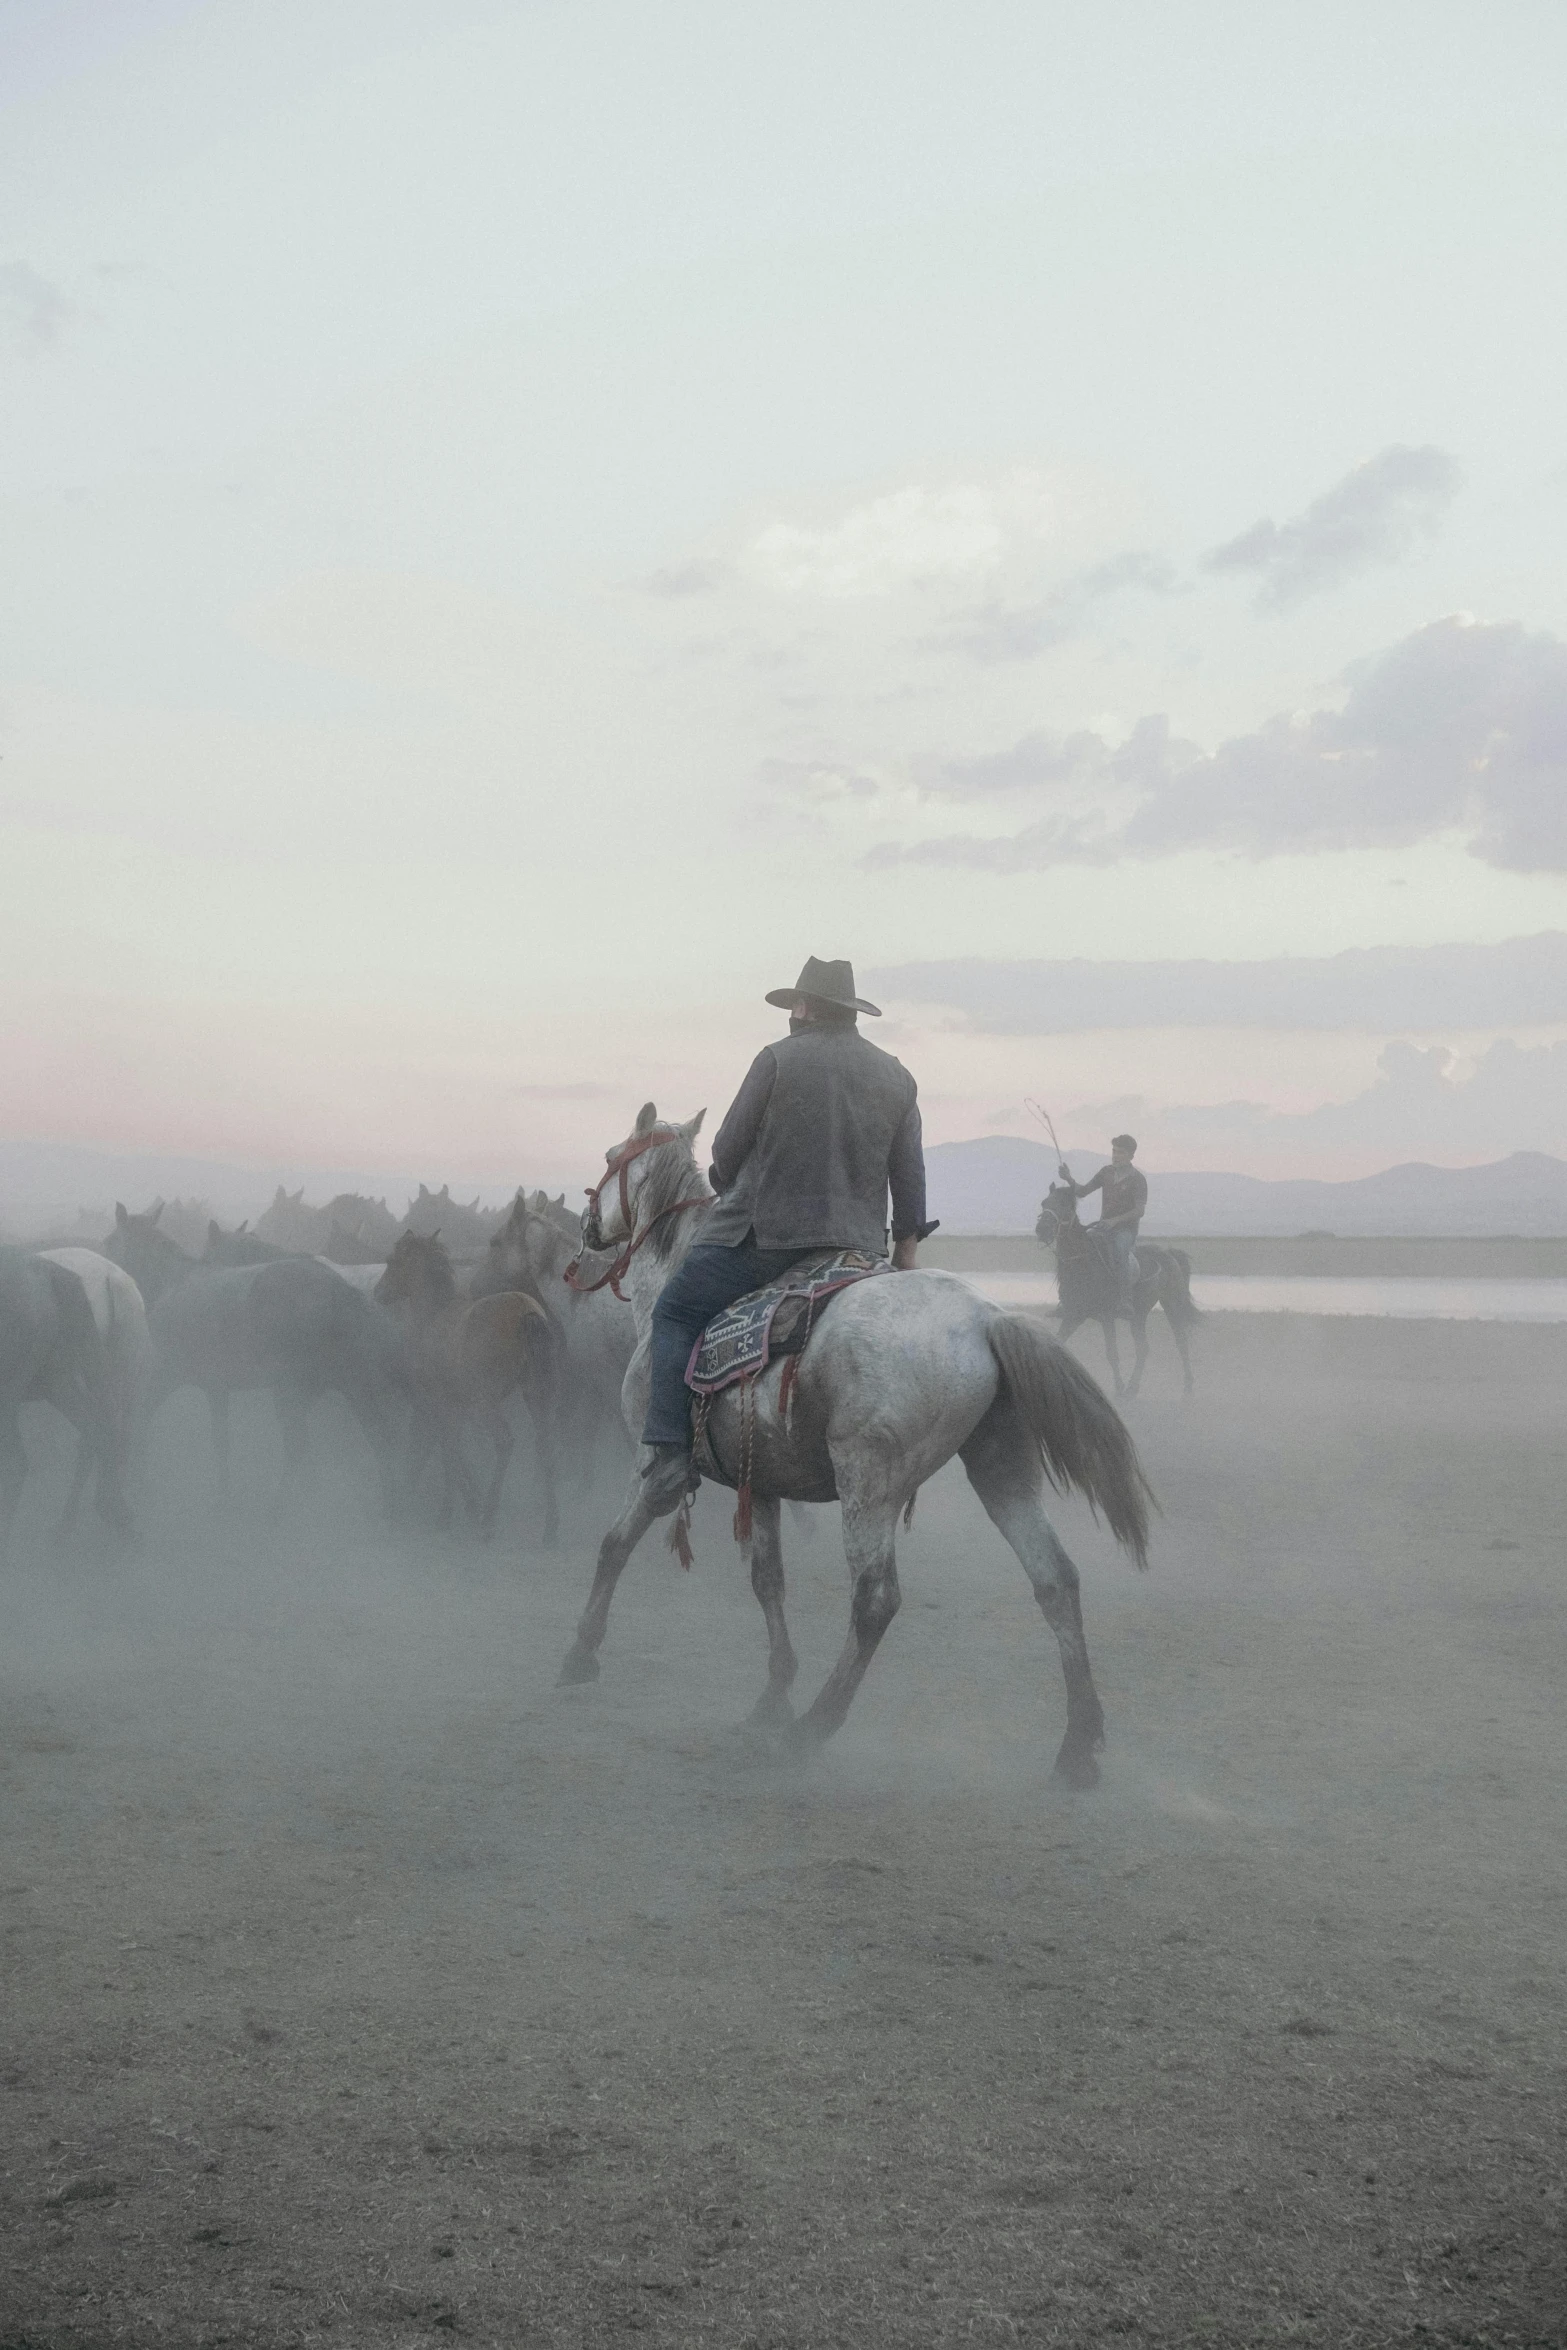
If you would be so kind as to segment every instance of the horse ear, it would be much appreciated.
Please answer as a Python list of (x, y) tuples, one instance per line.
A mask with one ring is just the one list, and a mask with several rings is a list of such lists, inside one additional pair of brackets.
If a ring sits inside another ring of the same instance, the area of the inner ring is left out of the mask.
[(695, 1116), (676, 1129), (688, 1142), (694, 1142), (701, 1129), (705, 1116), (705, 1107), (696, 1112)]
[(236, 1230), (236, 1237), (243, 1235), (248, 1229), (250, 1220), (247, 1216)]
[(565, 1194), (563, 1190), (554, 1203), (557, 1208), (564, 1209), (565, 1205)]
[(117, 1228), (124, 1230), (129, 1222), (128, 1211), (122, 1201), (115, 1201), (115, 1219)]
[(209, 1219), (207, 1234), (209, 1248), (214, 1246), (223, 1238), (216, 1219)]
[(634, 1132), (640, 1135), (649, 1132), (657, 1122), (657, 1114), (655, 1104), (649, 1099), (640, 1109), (635, 1123)]
[(149, 1211), (149, 1220), (156, 1225), (161, 1217), (165, 1204), (164, 1199), (160, 1196)]

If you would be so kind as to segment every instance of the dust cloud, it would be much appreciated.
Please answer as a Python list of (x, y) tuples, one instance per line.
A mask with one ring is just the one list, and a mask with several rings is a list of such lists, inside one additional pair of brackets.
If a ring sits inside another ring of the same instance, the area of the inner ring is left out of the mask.
[[(1559, 2341), (1562, 2308), (1564, 1597), (1560, 1330), (1228, 1316), (1209, 1321), (1184, 1403), (1166, 1340), (1129, 1415), (1164, 1510), (1146, 1579), (1074, 1503), (1051, 1513), (1077, 1561), (1110, 1737), (1099, 1791), (1068, 1798), (1048, 1782), (1065, 1708), (1054, 1647), (1015, 1564), (953, 1468), (926, 1489), (900, 1551), (904, 1603), (844, 1732), (809, 1766), (788, 1766), (735, 1732), (763, 1683), (763, 1631), (719, 1493), (700, 1497), (690, 1575), (651, 1537), (624, 1579), (595, 1687), (554, 1688), (620, 1474), (565, 1490), (561, 1548), (545, 1556), (525, 1437), (495, 1542), (380, 1522), (365, 1442), (331, 1399), (315, 1409), (310, 1486), (279, 1495), (277, 1429), (262, 1398), (236, 1399), (234, 1503), (220, 1510), (203, 1409), (182, 1395), (152, 1425), (131, 1552), (94, 1527), (51, 1545), (71, 1444), (42, 1411), (27, 1424), (35, 1468), (0, 1592), (6, 2340), (411, 2343), (423, 2340), (804, 2344), (1055, 2341)], [(803, 1693), (837, 1653), (847, 1609), (835, 1510), (784, 1536)]]

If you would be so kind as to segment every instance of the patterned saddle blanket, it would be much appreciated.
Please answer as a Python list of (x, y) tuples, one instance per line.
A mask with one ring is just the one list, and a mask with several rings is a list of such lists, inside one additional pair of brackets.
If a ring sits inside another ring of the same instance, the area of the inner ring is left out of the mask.
[(843, 1249), (801, 1257), (779, 1281), (734, 1301), (709, 1323), (694, 1348), (685, 1373), (686, 1383), (697, 1395), (710, 1396), (737, 1381), (757, 1376), (777, 1357), (801, 1352), (825, 1304), (844, 1287), (891, 1270), (886, 1259), (873, 1259), (855, 1251)]

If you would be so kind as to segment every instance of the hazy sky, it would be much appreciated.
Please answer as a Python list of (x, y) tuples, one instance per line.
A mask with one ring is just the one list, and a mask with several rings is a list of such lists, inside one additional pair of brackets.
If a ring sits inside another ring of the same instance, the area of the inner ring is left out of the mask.
[[(1489, 944), (1567, 928), (1567, 146), (1567, 13), (1558, 5), (999, 4), (485, 5), (459, 0), (0, 0), (0, 968), (6, 1127), (17, 1134), (243, 1157), (567, 1181), (655, 1094), (673, 1112), (722, 1104), (777, 1019), (758, 1000), (814, 951), (878, 970), (989, 963), (980, 995), (908, 981), (877, 1033), (915, 1068), (935, 1138), (1019, 1125), (1025, 1092), (1063, 1104), (1086, 1141), (1125, 1104), (1187, 1164), (1253, 1165), (1347, 1174), (1401, 1155), (1401, 1071), (1457, 1158), (1567, 1144), (1567, 992), (1433, 989), (1346, 1003), (1341, 950)], [(1291, 1026), (1173, 1010), (1172, 962), (1317, 963), (1265, 997)], [(1053, 1019), (1039, 968), (1078, 958), (1152, 965), (1143, 1003), (1124, 974)], [(1383, 1123), (1317, 1116), (1365, 1095)]]

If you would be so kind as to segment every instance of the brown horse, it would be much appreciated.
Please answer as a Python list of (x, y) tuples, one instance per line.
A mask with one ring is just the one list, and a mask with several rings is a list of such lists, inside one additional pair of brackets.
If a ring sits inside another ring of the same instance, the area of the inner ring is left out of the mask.
[(499, 1289), (518, 1288), (539, 1296), (561, 1323), (565, 1353), (558, 1414), (576, 1451), (578, 1480), (585, 1491), (592, 1485), (599, 1432), (607, 1427), (613, 1445), (626, 1442), (621, 1392), (637, 1339), (632, 1314), (607, 1288), (587, 1294), (564, 1283), (565, 1268), (580, 1252), (580, 1220), (566, 1208), (563, 1195), (553, 1199), (539, 1189), (528, 1195), (520, 1187), (505, 1220), (489, 1241), (485, 1263), (476, 1270), (470, 1285), (474, 1297)]
[[(534, 1427), (545, 1505), (544, 1546), (554, 1547), (558, 1532), (554, 1447), (556, 1400), (562, 1356), (558, 1329), (536, 1297), (516, 1288), (469, 1300), (460, 1295), (451, 1259), (438, 1234), (402, 1233), (374, 1292), (375, 1301), (399, 1320), (414, 1398), (408, 1468), (411, 1492), (433, 1446), (440, 1450), (445, 1480), (439, 1523), (447, 1526), (458, 1487), (478, 1516), (485, 1540), (491, 1537), (514, 1440), (504, 1404), (515, 1390), (521, 1393)], [(486, 1496), (478, 1499), (462, 1447), (463, 1422), (476, 1418), (494, 1446), (494, 1465)]]

